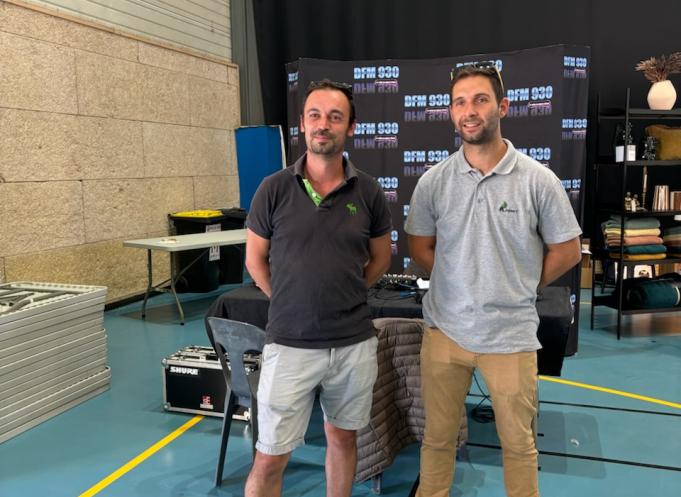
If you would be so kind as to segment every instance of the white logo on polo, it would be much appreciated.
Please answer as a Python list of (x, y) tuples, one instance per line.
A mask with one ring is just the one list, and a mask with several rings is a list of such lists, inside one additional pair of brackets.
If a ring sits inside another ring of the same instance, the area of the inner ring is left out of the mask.
[(190, 368), (186, 367), (174, 366), (170, 365), (170, 372), (173, 373), (182, 374), (187, 375), (198, 376), (199, 372), (197, 368)]

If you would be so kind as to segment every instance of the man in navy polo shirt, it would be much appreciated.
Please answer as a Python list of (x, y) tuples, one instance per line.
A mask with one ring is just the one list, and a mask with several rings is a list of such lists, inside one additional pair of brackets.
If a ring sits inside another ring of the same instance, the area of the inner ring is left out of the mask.
[(474, 369), (480, 369), (489, 391), (503, 453), (504, 481), (508, 497), (538, 497), (537, 454), (531, 423), (536, 413), (537, 364), (536, 350), (540, 348), (536, 335), (539, 320), (535, 306), (537, 289), (549, 284), (578, 263), (581, 258), (579, 236), (581, 231), (561, 182), (548, 168), (515, 150), (511, 142), (502, 138), (499, 121), (507, 114), (509, 103), (496, 66), (464, 66), (455, 72), (451, 83), (450, 116), (464, 143), (461, 149), (422, 175), (414, 192), (406, 225), (412, 258), (431, 274), (430, 288), (423, 301), (426, 324), (421, 353), (421, 380), (426, 420), (421, 455), (419, 497), (448, 497), (454, 474), (456, 441), (464, 405)]
[(353, 135), (355, 126), (355, 110), (350, 86), (324, 80), (310, 84), (306, 94), (300, 126), (306, 140), (307, 152), (293, 165), (264, 179), (254, 196), (247, 220), (246, 266), (255, 283), (271, 298), (258, 394), (258, 436), (256, 457), (246, 484), (246, 497), (278, 497), (281, 493), (283, 473), (292, 451), (303, 443), (317, 389), (325, 418), (327, 497), (346, 497), (350, 495), (357, 460), (356, 431), (368, 424), (377, 369), (376, 354), (377, 341), (367, 301), (367, 291), (389, 267), (391, 220), (384, 194), (377, 182), (343, 157), (345, 139)]

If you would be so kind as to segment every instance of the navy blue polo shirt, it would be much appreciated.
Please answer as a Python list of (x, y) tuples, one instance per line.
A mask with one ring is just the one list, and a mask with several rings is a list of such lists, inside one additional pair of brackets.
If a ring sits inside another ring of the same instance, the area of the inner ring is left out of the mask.
[(374, 178), (356, 169), (349, 160), (343, 159), (344, 181), (316, 206), (306, 191), (303, 181), (305, 154), (295, 164), (264, 179), (255, 193), (246, 222), (247, 227), (259, 236), (270, 240), (270, 261), (272, 293), (266, 330), (266, 342), (301, 348), (327, 348), (351, 345), (368, 339), (375, 334), (367, 301), (367, 289), (363, 268), (369, 259), (369, 239), (385, 235), (391, 228), (390, 214), (382, 189)]

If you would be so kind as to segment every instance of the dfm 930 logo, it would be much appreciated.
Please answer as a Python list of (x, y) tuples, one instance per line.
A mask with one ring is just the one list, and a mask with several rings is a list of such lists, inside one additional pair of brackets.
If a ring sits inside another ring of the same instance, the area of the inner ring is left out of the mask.
[(585, 57), (568, 56), (567, 54), (564, 58), (564, 63), (563, 76), (567, 79), (587, 79), (588, 59)]
[(586, 69), (588, 64), (588, 59), (585, 57), (564, 56), (564, 67), (568, 67)]
[(587, 129), (587, 118), (562, 118), (562, 129)]
[(587, 118), (562, 118), (562, 131), (561, 136), (562, 140), (585, 140), (587, 131), (588, 122)]
[(397, 203), (398, 199), (398, 193), (399, 181), (397, 177), (377, 177), (377, 181), (380, 185), (382, 187), (385, 199), (388, 203), (393, 204)]
[(552, 114), (552, 99), (554, 96), (554, 90), (553, 85), (548, 84), (546, 85), (540, 85), (532, 87), (518, 88), (511, 88), (507, 90), (506, 95), (510, 103), (507, 116), (511, 118), (518, 117), (523, 117), (546, 116)]
[(403, 101), (404, 109), (404, 121), (408, 122), (445, 121), (449, 120), (449, 113), (448, 108), (451, 98), (448, 93), (438, 93), (436, 94), (415, 94), (405, 95)]
[(393, 65), (386, 65), (384, 66), (359, 66), (353, 68), (353, 76), (355, 80), (376, 79), (395, 79), (399, 78), (400, 72), (399, 66)]
[(449, 150), (407, 150), (403, 152), (403, 162), (407, 163), (422, 162), (431, 162), (429, 163), (440, 162), (449, 156)]
[(289, 135), (290, 145), (297, 145), (299, 142), (299, 129), (298, 125), (293, 127), (289, 127)]
[(380, 122), (378, 123), (368, 122), (357, 123), (354, 131), (353, 146), (356, 149), (389, 149), (393, 149), (398, 147), (398, 143), (399, 123), (395, 122)]
[(581, 179), (577, 178), (573, 178), (575, 179), (565, 179), (561, 180), (561, 183), (563, 187), (567, 190), (577, 190), (581, 188)]
[(533, 147), (531, 148), (518, 148), (517, 150), (522, 153), (540, 162), (546, 162), (550, 160), (552, 152), (550, 147)]
[(436, 164), (447, 158), (449, 155), (449, 150), (405, 150), (403, 153), (403, 175), (406, 177), (419, 177)]
[(399, 179), (396, 177), (379, 177), (375, 179), (383, 189), (397, 189), (399, 186)]
[(399, 123), (395, 122), (381, 122), (377, 123), (371, 122), (357, 122), (354, 133), (356, 135), (388, 135), (392, 134), (395, 135), (399, 133)]
[(384, 65), (380, 66), (357, 66), (353, 68), (353, 79), (354, 77), (353, 92), (356, 94), (364, 94), (387, 93), (394, 94), (399, 92), (399, 84), (400, 68), (396, 65)]
[(437, 94), (404, 95), (404, 108), (422, 107), (437, 107), (448, 106), (450, 103), (450, 95), (446, 93), (441, 93)]
[(543, 86), (539, 86), (522, 88), (508, 89), (507, 92), (507, 97), (510, 102), (535, 101), (540, 100), (550, 100), (553, 96), (553, 85), (545, 85)]
[(296, 72), (287, 73), (287, 78), (288, 90), (289, 92), (294, 91), (297, 89), (298, 85), (299, 74), (296, 70)]

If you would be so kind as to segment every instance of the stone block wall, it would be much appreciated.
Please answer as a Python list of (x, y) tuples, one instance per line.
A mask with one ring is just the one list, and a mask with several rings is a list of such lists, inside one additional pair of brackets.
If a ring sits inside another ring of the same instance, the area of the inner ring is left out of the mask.
[[(121, 246), (123, 240), (165, 235), (168, 231), (167, 213), (183, 210), (232, 207), (240, 204), (233, 129), (240, 125), (238, 67), (228, 62), (180, 51), (115, 32), (0, 0), (0, 177), (0, 281), (44, 281), (108, 286), (109, 302), (139, 293), (146, 287), (146, 252)], [(154, 253), (157, 280), (168, 278), (168, 258)]]

